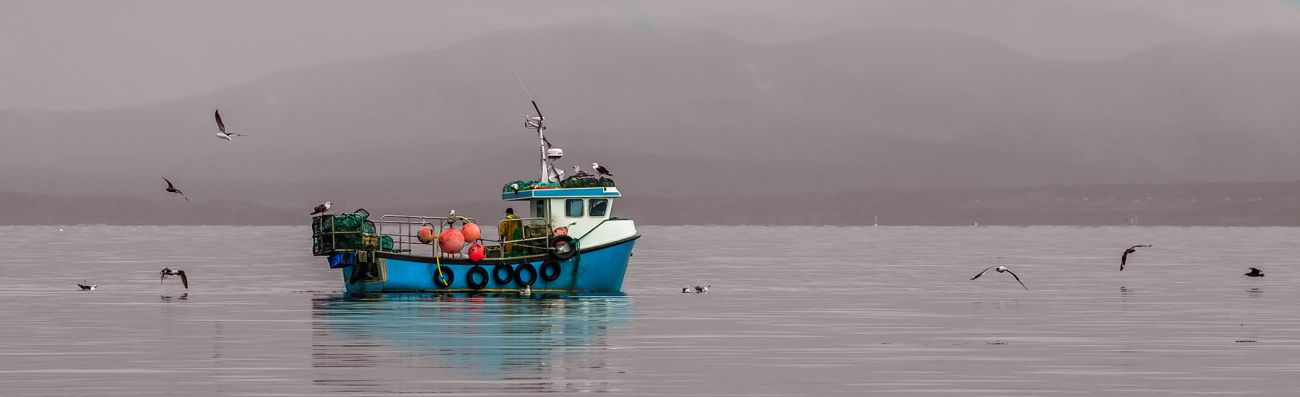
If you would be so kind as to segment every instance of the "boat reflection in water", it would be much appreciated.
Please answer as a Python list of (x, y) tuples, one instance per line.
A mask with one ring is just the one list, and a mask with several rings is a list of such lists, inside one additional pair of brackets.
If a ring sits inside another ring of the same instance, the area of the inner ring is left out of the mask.
[(611, 391), (610, 377), (622, 369), (610, 367), (607, 335), (627, 327), (632, 309), (630, 300), (621, 294), (542, 296), (443, 294), (424, 293), (388, 294), (365, 295), (320, 295), (313, 297), (312, 356), (316, 385), (340, 387), (330, 392), (361, 392), (365, 393), (521, 391), (558, 392)]

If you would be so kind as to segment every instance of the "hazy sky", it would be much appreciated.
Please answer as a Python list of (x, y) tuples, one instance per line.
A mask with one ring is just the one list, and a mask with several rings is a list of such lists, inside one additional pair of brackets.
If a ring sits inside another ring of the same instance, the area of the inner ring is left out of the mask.
[(1160, 43), (1261, 30), (1300, 30), (1300, 2), (1277, 0), (1244, 1), (1158, 0), (1049, 1), (1045, 0), (933, 1), (662, 1), (307, 1), (28, 1), (0, 0), (0, 109), (100, 109), (148, 104), (195, 95), (238, 84), (268, 73), (303, 66), (443, 47), (487, 32), (561, 24), (594, 19), (653, 27), (665, 24), (690, 24), (714, 29), (750, 41), (766, 43), (789, 41), (843, 30), (899, 27), (956, 31), (990, 38), (1036, 56), (1064, 59), (1116, 58)]

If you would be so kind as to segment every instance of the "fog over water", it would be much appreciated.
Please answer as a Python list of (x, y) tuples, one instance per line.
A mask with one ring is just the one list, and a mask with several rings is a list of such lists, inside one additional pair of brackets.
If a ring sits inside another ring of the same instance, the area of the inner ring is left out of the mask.
[(311, 65), (440, 48), (486, 33), (598, 20), (661, 30), (664, 24), (686, 24), (706, 27), (757, 43), (783, 43), (846, 30), (881, 28), (934, 29), (989, 38), (1032, 55), (1060, 59), (1103, 59), (1119, 57), (1158, 44), (1266, 30), (1300, 30), (1300, 13), (1293, 2), (1283, 1), (1010, 1), (717, 1), (688, 3), (576, 1), (510, 2), (384, 1), (359, 3), (335, 1), (224, 2), (220, 3), (137, 1), (107, 3), (86, 1), (53, 2), (20, 0), (0, 4), (0, 48), (5, 48), (7, 61), (0, 66), (0, 109), (105, 109), (154, 103), (218, 90), (273, 72)]
[[(536, 143), (520, 120), (533, 109), (514, 75), (517, 70), (546, 114), (551, 141), (567, 150), (561, 168), (600, 162), (613, 170), (629, 199), (620, 209), (651, 223), (862, 224), (861, 217), (877, 213), (907, 224), (1132, 224), (1135, 217), (1161, 224), (1298, 225), (1280, 214), (1300, 212), (1291, 194), (1300, 166), (1300, 79), (1300, 6), (1287, 1), (1057, 1), (587, 2), (294, 2), (15, 2), (0, 4), (0, 137), (0, 224), (149, 223), (291, 224), (322, 200), (378, 212), (444, 213), (453, 207), (491, 214), (502, 211), (494, 197), (505, 182), (535, 177)], [(718, 202), (735, 212), (760, 215), (772, 205), (810, 214), (777, 221), (719, 214)], [(171, 178), (194, 201), (183, 207), (160, 189), (162, 175)], [(215, 108), (233, 131), (248, 134), (231, 142), (215, 139)], [(836, 197), (830, 205), (800, 206), (805, 197)], [(1006, 217), (1007, 208), (1033, 208), (1020, 217)], [(1036, 194), (1001, 189), (1041, 188)]]

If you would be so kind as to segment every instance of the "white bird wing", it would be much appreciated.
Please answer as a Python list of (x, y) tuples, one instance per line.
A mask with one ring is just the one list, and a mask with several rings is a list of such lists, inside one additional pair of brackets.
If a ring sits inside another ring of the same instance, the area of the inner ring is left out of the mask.
[(998, 266), (990, 266), (977, 274), (969, 280), (973, 280), (977, 279), (983, 275), (983, 274), (989, 270), (996, 268)]
[(1006, 272), (1011, 274), (1022, 286), (1023, 288), (1027, 290), (1027, 288), (1017, 275), (1009, 269), (1007, 269)]

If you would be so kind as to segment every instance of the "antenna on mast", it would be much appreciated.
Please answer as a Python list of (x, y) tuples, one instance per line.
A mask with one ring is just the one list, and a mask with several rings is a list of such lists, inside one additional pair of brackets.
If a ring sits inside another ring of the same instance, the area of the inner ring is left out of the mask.
[(525, 127), (537, 131), (539, 139), (539, 146), (540, 156), (539, 160), (540, 170), (540, 174), (539, 181), (548, 182), (558, 182), (563, 172), (555, 168), (553, 163), (564, 155), (561, 148), (553, 148), (553, 146), (545, 136), (545, 131), (544, 118), (537, 103), (533, 98), (528, 90), (517, 69), (512, 65), (512, 70), (538, 115), (534, 116), (525, 114)]
[(526, 95), (529, 99), (537, 113), (536, 121), (538, 121), (537, 125), (541, 125), (540, 121), (545, 120), (536, 101), (534, 100), (521, 77), (518, 72), (517, 69), (512, 66), (512, 70)]

